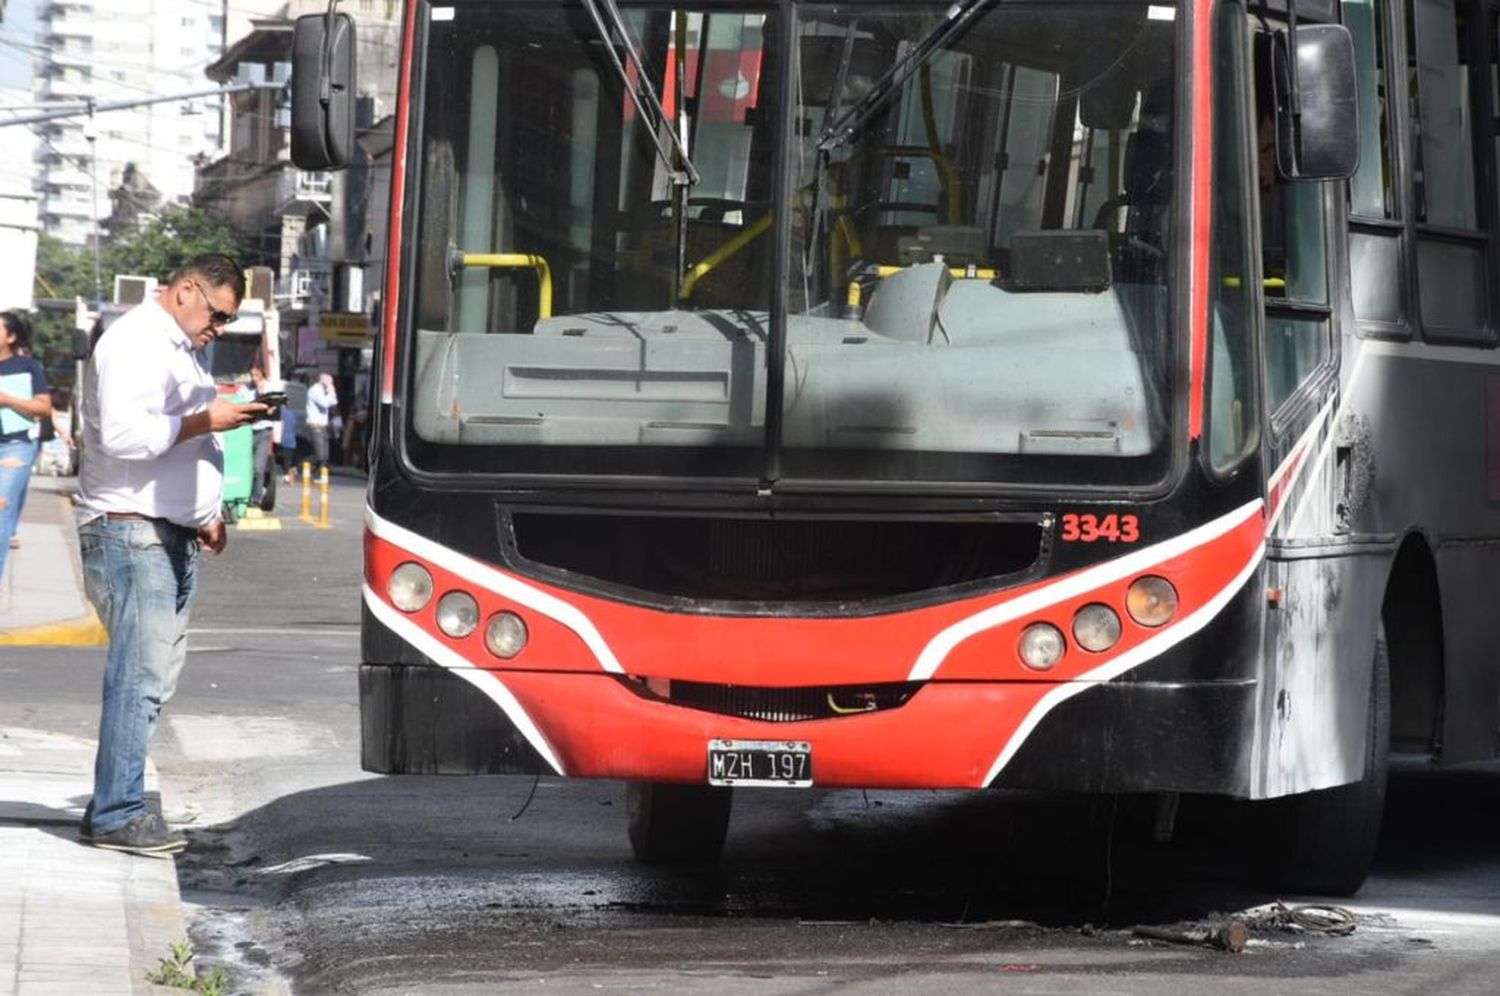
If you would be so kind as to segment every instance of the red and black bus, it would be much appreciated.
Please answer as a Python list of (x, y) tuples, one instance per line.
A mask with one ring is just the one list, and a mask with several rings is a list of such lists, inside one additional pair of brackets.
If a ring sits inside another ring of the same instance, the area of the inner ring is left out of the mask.
[[(366, 539), (361, 699), (364, 767), (376, 772), (531, 772), (629, 781), (632, 843), (646, 861), (714, 857), (722, 847), (734, 785), (1018, 788), (1259, 800), (1285, 884), (1353, 892), (1374, 853), (1390, 751), (1454, 762), (1494, 756), (1500, 695), (1490, 590), (1500, 535), (1497, 225), (1497, 7), (1474, 0), (1271, 0), (878, 0), (667, 3), (629, 0), (411, 0), (405, 14)], [(314, 17), (299, 25), (295, 128), (299, 164), (338, 168), (348, 155), (342, 99), (354, 91), (347, 19)]]

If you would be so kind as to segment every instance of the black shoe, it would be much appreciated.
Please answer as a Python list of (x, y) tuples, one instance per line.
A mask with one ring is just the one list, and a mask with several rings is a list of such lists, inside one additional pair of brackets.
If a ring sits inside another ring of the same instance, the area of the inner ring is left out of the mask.
[(153, 856), (169, 856), (183, 850), (188, 842), (182, 833), (170, 829), (159, 814), (145, 812), (133, 818), (122, 827), (114, 831), (106, 833), (90, 833), (85, 839), (95, 847)]

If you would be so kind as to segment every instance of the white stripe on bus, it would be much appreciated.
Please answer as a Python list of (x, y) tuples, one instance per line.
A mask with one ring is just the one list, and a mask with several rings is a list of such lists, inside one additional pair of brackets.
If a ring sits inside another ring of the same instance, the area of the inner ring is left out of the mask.
[(1050, 711), (1077, 694), (1108, 681), (1161, 654), (1200, 630), (1216, 616), (1251, 578), (1260, 565), (1266, 547), (1262, 542), (1241, 572), (1207, 603), (1163, 632), (1089, 672), (1054, 687), (1041, 698), (1012, 733), (981, 784), (990, 785), (1041, 721)]
[(1264, 508), (1263, 501), (1256, 499), (1230, 513), (1180, 535), (1077, 573), (1040, 589), (990, 607), (952, 625), (940, 632), (924, 647), (910, 671), (907, 681), (924, 681), (930, 679), (957, 645), (979, 633), (1005, 624), (1136, 574), (1147, 572), (1151, 568), (1212, 542), (1234, 530)]
[(374, 535), (467, 580), (559, 622), (580, 637), (606, 672), (624, 674), (623, 669), (609, 646), (587, 615), (575, 606), (484, 564), (383, 519), (367, 506), (366, 525)]
[(519, 702), (499, 678), (491, 672), (478, 668), (416, 623), (385, 603), (367, 584), (362, 586), (365, 603), (379, 622), (439, 666), (472, 685), (497, 705), (542, 758), (560, 775), (567, 775), (553, 748)]

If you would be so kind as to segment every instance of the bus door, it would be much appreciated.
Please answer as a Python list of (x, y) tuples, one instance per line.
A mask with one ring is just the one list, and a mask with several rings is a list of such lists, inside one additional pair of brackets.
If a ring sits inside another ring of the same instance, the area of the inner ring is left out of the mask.
[(1345, 180), (1289, 180), (1277, 144), (1287, 139), (1277, 120), (1288, 113), (1288, 63), (1295, 44), (1285, 22), (1255, 19), (1249, 29), (1249, 152), (1254, 158), (1254, 211), (1251, 224), (1260, 279), (1251, 292), (1259, 296), (1261, 399), (1260, 440), (1269, 526), (1265, 578), (1268, 594), (1264, 641), (1265, 678), (1261, 702), (1263, 794), (1278, 795), (1346, 783), (1363, 774), (1351, 759), (1362, 759), (1375, 622), (1340, 607), (1346, 594), (1351, 605), (1378, 604), (1380, 598), (1354, 591), (1360, 577), (1349, 554), (1347, 508), (1341, 489), (1349, 428), (1339, 422), (1339, 353), (1343, 266), (1341, 241), (1332, 234), (1341, 231)]
[(1271, 535), (1331, 535), (1335, 530), (1331, 475), (1313, 473), (1312, 463), (1326, 442), (1338, 390), (1335, 301), (1330, 275), (1336, 243), (1329, 235), (1335, 228), (1337, 199), (1344, 185), (1341, 181), (1289, 181), (1277, 166), (1276, 90), (1272, 74), (1284, 71), (1289, 39), (1284, 25), (1274, 23), (1268, 28), (1257, 28), (1253, 36), (1252, 138), (1254, 143), (1260, 270), (1264, 428), (1261, 436), (1264, 449), (1268, 503), (1277, 520)]

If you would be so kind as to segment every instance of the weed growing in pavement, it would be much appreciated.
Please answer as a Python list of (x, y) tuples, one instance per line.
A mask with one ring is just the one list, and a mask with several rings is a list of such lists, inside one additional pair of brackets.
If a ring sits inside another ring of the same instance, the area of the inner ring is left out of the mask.
[(224, 996), (228, 991), (228, 978), (223, 968), (215, 968), (205, 976), (196, 977), (191, 969), (191, 963), (196, 953), (190, 940), (186, 939), (170, 944), (171, 958), (160, 958), (156, 970), (147, 973), (146, 980), (152, 984), (187, 990), (202, 996)]

